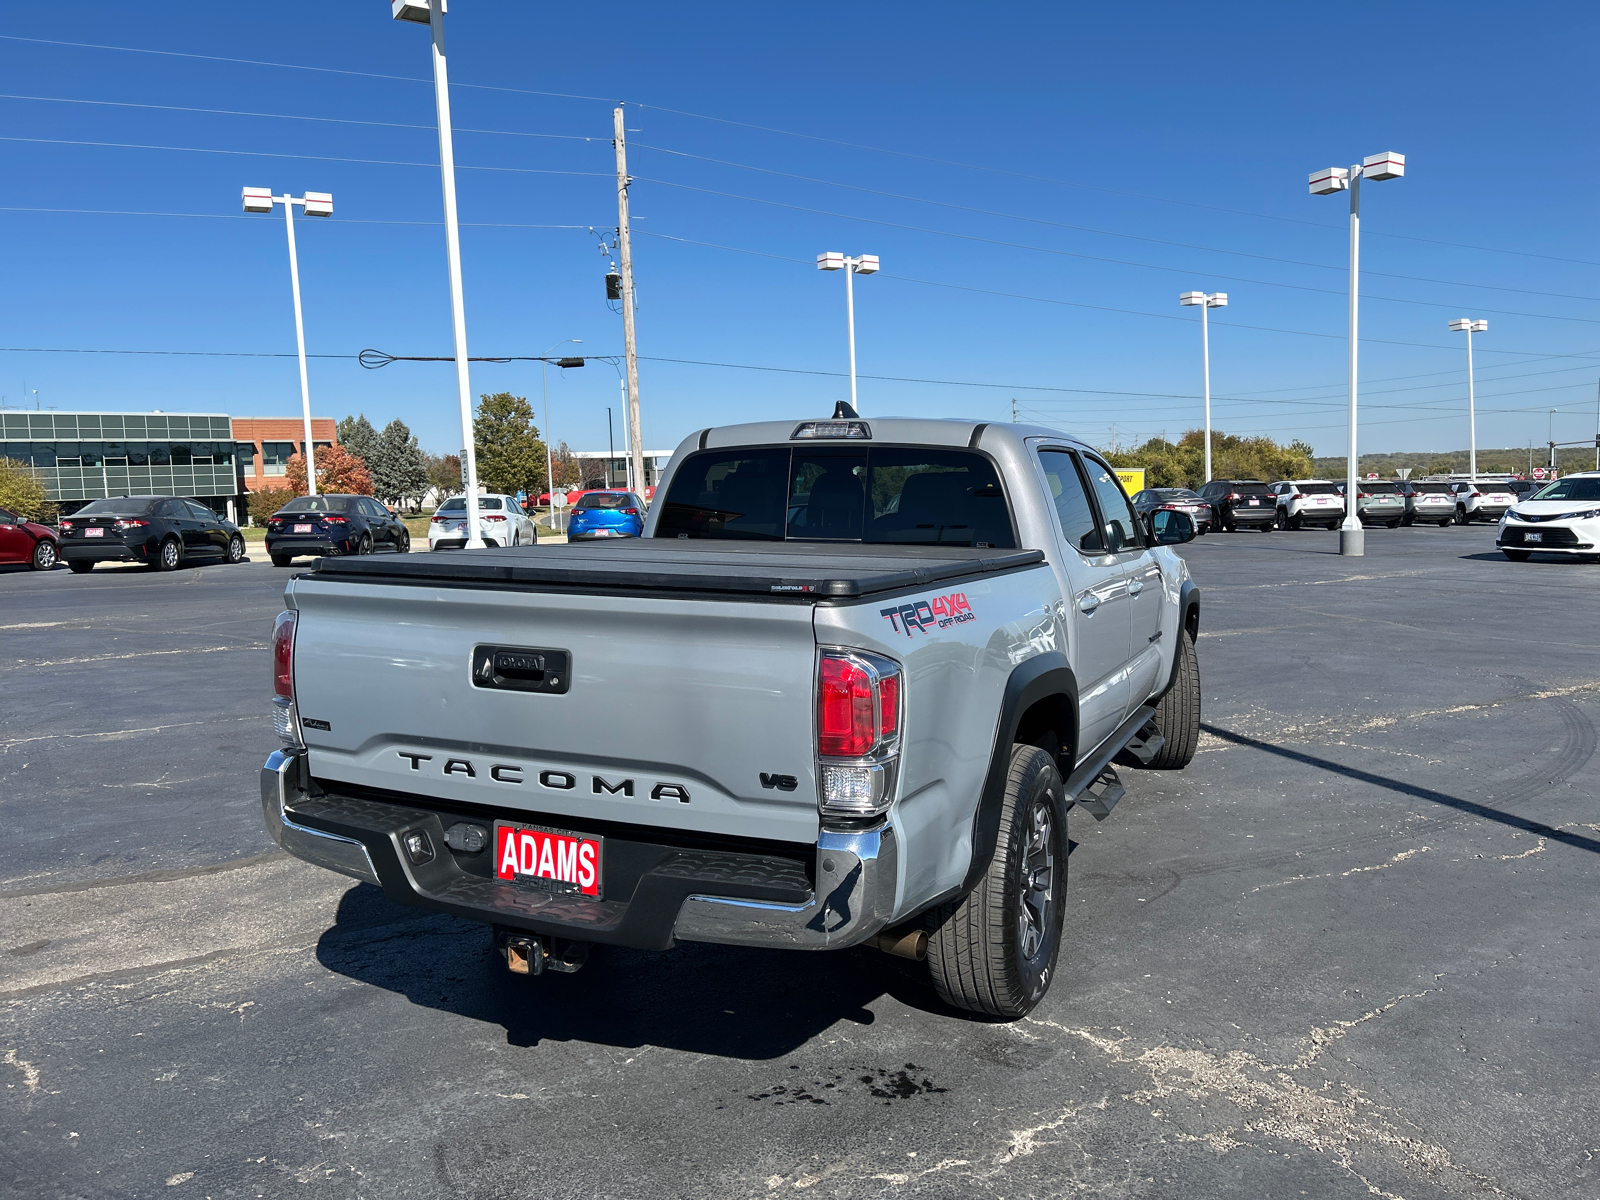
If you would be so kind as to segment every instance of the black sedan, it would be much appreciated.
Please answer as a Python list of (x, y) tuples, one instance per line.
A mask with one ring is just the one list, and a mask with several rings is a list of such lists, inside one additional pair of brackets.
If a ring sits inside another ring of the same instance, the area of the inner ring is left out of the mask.
[(74, 573), (86, 573), (102, 561), (130, 561), (144, 564), (153, 569), (171, 571), (187, 561), (216, 560), (238, 563), (245, 558), (245, 542), (237, 527), (194, 499), (158, 496), (134, 496), (96, 500), (58, 522), (60, 556)]
[(1210, 531), (1212, 520), (1211, 505), (1196, 492), (1185, 488), (1149, 488), (1136, 493), (1132, 499), (1136, 512), (1147, 521), (1154, 513), (1162, 510), (1179, 511), (1188, 514), (1193, 521), (1197, 534), (1202, 535)]
[(1200, 494), (1211, 506), (1213, 525), (1227, 532), (1233, 532), (1240, 528), (1253, 528), (1263, 532), (1270, 531), (1276, 523), (1276, 501), (1265, 482), (1257, 480), (1225, 480), (1212, 480), (1201, 489)]
[(299, 497), (286, 504), (267, 521), (266, 547), (274, 567), (288, 567), (295, 556), (366, 555), (382, 549), (404, 554), (410, 550), (410, 531), (385, 505), (371, 497), (351, 494), (327, 494)]

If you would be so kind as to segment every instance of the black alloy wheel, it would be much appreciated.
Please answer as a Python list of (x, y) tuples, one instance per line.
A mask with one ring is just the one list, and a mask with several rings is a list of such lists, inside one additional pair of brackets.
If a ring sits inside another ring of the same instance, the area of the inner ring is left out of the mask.
[(170, 537), (162, 541), (158, 549), (156, 558), (152, 566), (158, 571), (171, 571), (177, 568), (182, 558), (181, 546), (177, 539)]
[(1464, 506), (1458, 506), (1456, 511), (1455, 520), (1458, 525), (1464, 526), (1470, 523), (1471, 519)]
[(373, 541), (370, 534), (364, 534), (358, 544), (356, 553), (359, 555), (370, 555), (374, 553)]
[(272, 554), (270, 557), (273, 566), (277, 568), (285, 568), (290, 566), (292, 561), (292, 556), (286, 555)]
[(31, 560), (31, 569), (46, 571), (53, 569), (57, 563), (58, 557), (56, 545), (51, 539), (43, 538), (36, 544)]
[(227, 551), (227, 558), (230, 563), (237, 564), (244, 560), (246, 551), (244, 539), (236, 534), (229, 540)]

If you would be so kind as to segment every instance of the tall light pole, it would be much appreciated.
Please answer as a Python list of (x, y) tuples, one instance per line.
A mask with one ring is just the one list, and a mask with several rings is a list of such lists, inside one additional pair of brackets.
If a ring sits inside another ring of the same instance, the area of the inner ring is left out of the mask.
[(447, 0), (392, 0), (392, 18), (430, 26), (447, 246), (447, 257), (452, 309), (456, 370), (463, 442), (468, 526), (467, 548), (483, 548), (477, 506), (478, 483), (460, 257), (448, 81), (443, 21)]
[(1327, 195), (1348, 189), (1350, 196), (1349, 320), (1348, 355), (1349, 428), (1345, 517), (1340, 533), (1340, 554), (1347, 556), (1364, 555), (1364, 533), (1358, 513), (1357, 376), (1358, 343), (1359, 241), (1359, 206), (1360, 184), (1363, 177), (1379, 181), (1404, 176), (1405, 157), (1392, 151), (1370, 156), (1348, 168), (1329, 168), (1309, 175), (1310, 194)]
[(1469, 475), (1475, 481), (1477, 474), (1475, 419), (1475, 404), (1472, 353), (1472, 333), (1487, 331), (1488, 321), (1481, 319), (1463, 319), (1451, 320), (1449, 330), (1465, 332), (1466, 338), (1468, 398), (1469, 402)]
[(329, 217), (333, 212), (332, 194), (309, 192), (299, 199), (290, 195), (274, 196), (270, 189), (246, 187), (242, 189), (243, 208), (247, 212), (270, 213), (275, 204), (282, 204), (285, 215), (303, 411), (303, 442), (309, 495), (317, 495), (307, 365), (293, 216), (293, 210), (296, 205), (303, 207), (307, 216)]
[(553, 462), (552, 439), (550, 434), (547, 378), (548, 358), (553, 351), (560, 346), (568, 343), (581, 344), (582, 339), (562, 339), (547, 349), (541, 357), (541, 379), (545, 424), (544, 435), (547, 451), (547, 490), (549, 495), (553, 530), (555, 529), (555, 483), (553, 475)]
[(1210, 482), (1212, 478), (1212, 440), (1209, 365), (1209, 348), (1207, 314), (1209, 308), (1226, 306), (1228, 302), (1227, 293), (1207, 293), (1193, 291), (1180, 294), (1180, 304), (1184, 306), (1201, 306), (1205, 438), (1204, 451), (1204, 482)]
[(817, 268), (826, 271), (844, 270), (846, 284), (848, 344), (849, 356), (850, 404), (852, 409), (859, 413), (857, 398), (856, 362), (853, 301), (853, 274), (875, 274), (880, 268), (880, 261), (877, 255), (846, 256), (838, 252), (825, 252), (817, 256)]

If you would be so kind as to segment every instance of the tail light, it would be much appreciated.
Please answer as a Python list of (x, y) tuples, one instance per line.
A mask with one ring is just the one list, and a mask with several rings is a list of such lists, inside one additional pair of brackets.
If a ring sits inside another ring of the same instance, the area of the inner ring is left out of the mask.
[(618, 510), (626, 515), (638, 516), (640, 512), (635, 508), (629, 507)]
[(273, 716), (275, 733), (286, 746), (297, 746), (302, 744), (299, 721), (295, 701), (293, 671), (293, 653), (298, 614), (290, 609), (280, 613), (276, 620), (273, 633)]
[(321, 518), (323, 524), (344, 525), (348, 523), (347, 517), (340, 516), (328, 515)]
[(827, 817), (873, 817), (885, 811), (893, 801), (897, 775), (900, 732), (900, 666), (891, 660), (864, 652), (824, 650), (818, 659), (817, 742), (820, 811)]
[(146, 526), (150, 523), (146, 520), (140, 519), (120, 519), (115, 522), (114, 527), (119, 530), (124, 530)]
[(448, 519), (445, 517), (436, 515), (431, 518), (431, 523), (445, 523)]
[(487, 521), (498, 522), (503, 522), (507, 520), (506, 516), (499, 514), (486, 514), (482, 518)]

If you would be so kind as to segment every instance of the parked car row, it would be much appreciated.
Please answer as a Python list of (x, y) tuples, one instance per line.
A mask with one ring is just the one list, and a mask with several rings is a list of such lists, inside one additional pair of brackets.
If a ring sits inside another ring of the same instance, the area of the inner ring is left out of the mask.
[[(1300, 479), (1268, 483), (1258, 480), (1212, 480), (1197, 492), (1182, 488), (1149, 488), (1132, 497), (1141, 516), (1164, 510), (1184, 511), (1193, 518), (1200, 534), (1217, 528), (1230, 533), (1242, 528), (1262, 531), (1313, 528), (1336, 529), (1346, 517), (1346, 483), (1322, 479)], [(1390, 528), (1425, 523), (1442, 525), (1497, 521), (1521, 497), (1547, 485), (1533, 481), (1422, 481), (1362, 480), (1357, 484), (1356, 511), (1363, 525), (1380, 525)]]

